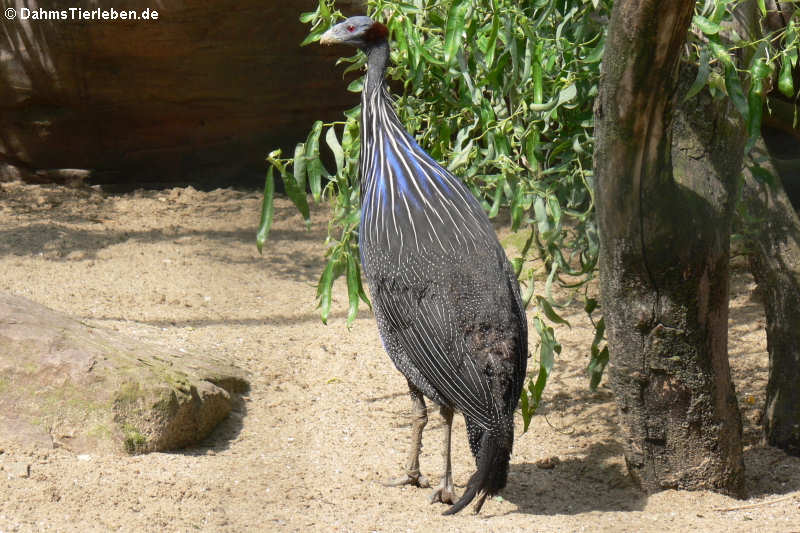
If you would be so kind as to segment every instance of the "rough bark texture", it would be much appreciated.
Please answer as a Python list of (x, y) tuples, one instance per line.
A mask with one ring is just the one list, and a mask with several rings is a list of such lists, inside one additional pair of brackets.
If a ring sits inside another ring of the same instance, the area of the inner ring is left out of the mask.
[(243, 392), (249, 387), (245, 372), (222, 361), (190, 354), (174, 354), (103, 328), (91, 327), (31, 301), (0, 293), (0, 436), (27, 445), (68, 448), (77, 452), (120, 451), (138, 453), (175, 449), (199, 442), (228, 414), (233, 405), (232, 395)]
[(622, 1), (614, 5), (603, 62), (603, 73), (596, 113), (595, 171), (601, 246), (600, 280), (611, 353), (609, 372), (626, 438), (625, 453), (630, 474), (647, 492), (669, 488), (708, 489), (741, 496), (744, 482), (741, 442), (741, 422), (727, 362), (728, 246), (734, 193), (741, 162), (742, 142), (735, 113), (726, 113), (703, 95), (674, 120), (680, 49), (684, 42), (694, 2)]
[[(764, 425), (767, 442), (795, 455), (800, 455), (800, 313), (800, 221), (795, 210), (800, 206), (800, 131), (792, 125), (796, 103), (774, 90), (770, 96), (769, 112), (765, 112), (762, 132), (763, 138), (748, 157), (775, 178), (769, 184), (759, 182), (749, 171), (745, 172), (743, 198), (744, 216), (739, 221), (739, 231), (746, 236), (751, 249), (750, 266), (764, 299), (767, 340), (770, 362)], [(768, 17), (765, 24), (760, 23), (760, 10), (755, 0), (741, 4), (736, 9), (736, 32), (756, 41), (765, 31), (778, 31), (786, 27), (797, 8), (790, 3), (767, 0)], [(795, 70), (795, 88), (800, 80), (800, 64)]]
[[(2, 3), (3, 8), (59, 10), (71, 7), (83, 9), (158, 10), (158, 20), (123, 21), (35, 20), (0, 16), (0, 179), (21, 177), (30, 181), (67, 181), (89, 177), (101, 182), (156, 183), (189, 181), (223, 186), (235, 182), (263, 183), (266, 153), (277, 146), (289, 148), (304, 138), (315, 119), (335, 120), (347, 106), (358, 104), (358, 96), (344, 91), (340, 71), (331, 60), (342, 52), (321, 47), (298, 47), (309, 28), (298, 21), (299, 13), (316, 9), (316, 0), (288, 1), (177, 0), (166, 2), (131, 0), (106, 5), (93, 0), (77, 0), (71, 3), (16, 0)], [(340, 1), (342, 9), (359, 10), (360, 1)]]
[(745, 173), (743, 200), (747, 216), (743, 230), (751, 247), (750, 266), (763, 297), (766, 317), (767, 342), (770, 361), (764, 424), (767, 442), (794, 455), (800, 455), (800, 351), (800, 220), (782, 185), (782, 179), (800, 178), (800, 143), (790, 138), (783, 139), (795, 146), (794, 175), (789, 171), (792, 167), (791, 160), (780, 157), (772, 150), (768, 150), (763, 141), (757, 143), (750, 157), (759, 162), (759, 166), (773, 175), (775, 183), (767, 184), (758, 182), (749, 171)]

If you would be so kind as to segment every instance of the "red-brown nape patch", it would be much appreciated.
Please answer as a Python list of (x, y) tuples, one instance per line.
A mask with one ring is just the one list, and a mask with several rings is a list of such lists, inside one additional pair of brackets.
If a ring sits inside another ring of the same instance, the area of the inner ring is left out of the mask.
[(375, 22), (364, 34), (364, 40), (367, 42), (373, 42), (381, 40), (385, 40), (388, 36), (389, 32), (387, 27), (379, 22)]

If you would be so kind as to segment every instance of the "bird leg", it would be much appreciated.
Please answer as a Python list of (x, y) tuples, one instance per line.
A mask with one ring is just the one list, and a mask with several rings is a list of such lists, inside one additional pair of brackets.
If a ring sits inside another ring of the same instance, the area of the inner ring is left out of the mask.
[(455, 503), (456, 497), (453, 483), (451, 461), (451, 432), (454, 413), (452, 408), (445, 406), (440, 406), (440, 413), (443, 418), (445, 423), (443, 444), (444, 472), (440, 484), (432, 494), (429, 499), (430, 503), (439, 502), (451, 504)]
[(386, 486), (400, 486), (408, 484), (415, 485), (421, 487), (429, 487), (429, 481), (420, 473), (419, 464), (419, 456), (422, 446), (422, 435), (423, 429), (427, 423), (427, 409), (422, 392), (409, 382), (409, 392), (412, 402), (412, 424), (411, 443), (404, 475), (387, 482)]

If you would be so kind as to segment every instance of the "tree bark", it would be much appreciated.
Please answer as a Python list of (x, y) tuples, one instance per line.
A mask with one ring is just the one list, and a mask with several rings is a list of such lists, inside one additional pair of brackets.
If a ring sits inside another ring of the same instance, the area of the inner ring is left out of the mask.
[(766, 317), (767, 346), (769, 354), (769, 378), (767, 388), (764, 428), (767, 442), (794, 455), (800, 455), (800, 332), (800, 220), (782, 185), (780, 165), (776, 165), (764, 142), (759, 141), (750, 155), (762, 169), (772, 174), (774, 182), (770, 184), (760, 183), (749, 171), (745, 173), (743, 201), (747, 216), (742, 228), (751, 249), (750, 267), (763, 297)]
[(675, 108), (679, 58), (692, 15), (693, 1), (662, 2), (642, 0), (615, 2), (607, 38), (596, 115), (595, 167), (597, 212), (601, 245), (600, 272), (601, 292), (611, 354), (609, 372), (625, 437), (625, 456), (631, 476), (648, 492), (669, 488), (708, 489), (742, 496), (744, 479), (741, 443), (741, 421), (727, 361), (728, 275), (729, 234), (743, 145), (740, 123), (705, 94), (676, 119)]
[[(755, 162), (761, 170), (761, 177), (771, 174), (773, 178), (766, 183), (760, 182), (748, 169), (745, 173), (742, 199), (745, 216), (740, 218), (738, 231), (745, 235), (750, 251), (750, 267), (764, 299), (769, 369), (764, 427), (767, 442), (795, 455), (800, 455), (800, 361), (800, 219), (795, 210), (800, 203), (800, 188), (796, 184), (800, 175), (800, 131), (792, 125), (795, 104), (773, 89), (770, 99), (770, 113), (765, 113), (762, 131), (763, 136), (749, 156), (751, 168)], [(754, 42), (768, 32), (779, 31), (786, 27), (797, 8), (790, 3), (767, 0), (768, 17), (762, 23), (758, 4), (752, 1), (738, 5), (735, 11), (735, 32)], [(746, 56), (742, 65), (750, 60)]]

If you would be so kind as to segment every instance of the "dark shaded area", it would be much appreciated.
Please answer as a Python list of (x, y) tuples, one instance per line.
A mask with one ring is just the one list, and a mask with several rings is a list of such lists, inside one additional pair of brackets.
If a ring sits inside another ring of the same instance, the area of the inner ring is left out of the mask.
[(594, 159), (597, 216), (601, 246), (599, 266), (602, 302), (610, 352), (609, 379), (615, 394), (628, 469), (635, 481), (648, 493), (666, 489), (712, 490), (740, 497), (744, 491), (740, 414), (727, 360), (729, 234), (735, 203), (744, 139), (734, 111), (702, 92), (686, 103), (683, 97), (695, 75), (678, 66), (694, 5), (690, 2), (660, 3), (614, 3), (603, 59), (604, 74), (595, 108), (596, 140)]
[[(316, 46), (299, 48), (309, 28), (297, 20), (301, 12), (315, 9), (315, 0), (288, 2), (179, 0), (175, 2), (132, 0), (112, 6), (118, 10), (158, 10), (158, 20), (115, 21), (43, 20), (0, 17), (0, 180), (22, 178), (26, 181), (68, 183), (75, 180), (114, 185), (118, 189), (190, 184), (203, 188), (234, 185), (261, 186), (266, 168), (265, 155), (277, 146), (287, 151), (304, 138), (314, 119), (334, 120), (357, 101), (357, 96), (346, 92), (334, 60), (341, 52)], [(49, 13), (74, 7), (90, 10), (111, 7), (94, 0), (38, 2), (34, 0), (3, 1), (1, 7), (38, 12), (40, 5)]]
[(248, 411), (247, 404), (248, 400), (247, 395), (249, 391), (231, 396), (233, 407), (226, 417), (217, 425), (205, 439), (195, 445), (179, 450), (165, 453), (172, 453), (190, 456), (202, 456), (224, 451), (229, 449), (241, 432), (244, 426), (244, 419), (247, 415)]
[(800, 209), (800, 130), (789, 129), (791, 116), (784, 116), (783, 128), (774, 127), (769, 125), (762, 126), (762, 137), (769, 154), (770, 161), (779, 176), (786, 194), (795, 210)]
[[(767, 344), (769, 353), (769, 376), (764, 421), (764, 429), (767, 442), (794, 455), (800, 455), (800, 391), (796, 385), (800, 380), (800, 284), (800, 219), (782, 186), (784, 174), (777, 166), (772, 150), (768, 151), (760, 140), (749, 157), (758, 164), (759, 172), (751, 172), (749, 167), (744, 174), (743, 210), (746, 214), (740, 224), (750, 251), (750, 268), (763, 296), (766, 319)], [(769, 184), (758, 181), (765, 175), (771, 175)], [(779, 136), (772, 141), (786, 139), (788, 136)]]
[(800, 458), (790, 456), (777, 448), (769, 446), (754, 446), (744, 451), (744, 459), (746, 467), (747, 491), (750, 498), (765, 497), (790, 493), (800, 489), (800, 484), (797, 480), (800, 473)]
[[(617, 462), (608, 465), (605, 460), (622, 455), (622, 445), (614, 440), (592, 444), (585, 457), (571, 457), (558, 461), (553, 468), (544, 468), (534, 463), (511, 464), (508, 486), (501, 495), (519, 507), (518, 512), (535, 515), (574, 515), (595, 511), (615, 512), (638, 511), (644, 509), (647, 498), (630, 479), (623, 465)], [(596, 495), (613, 493), (616, 497), (599, 499)]]

